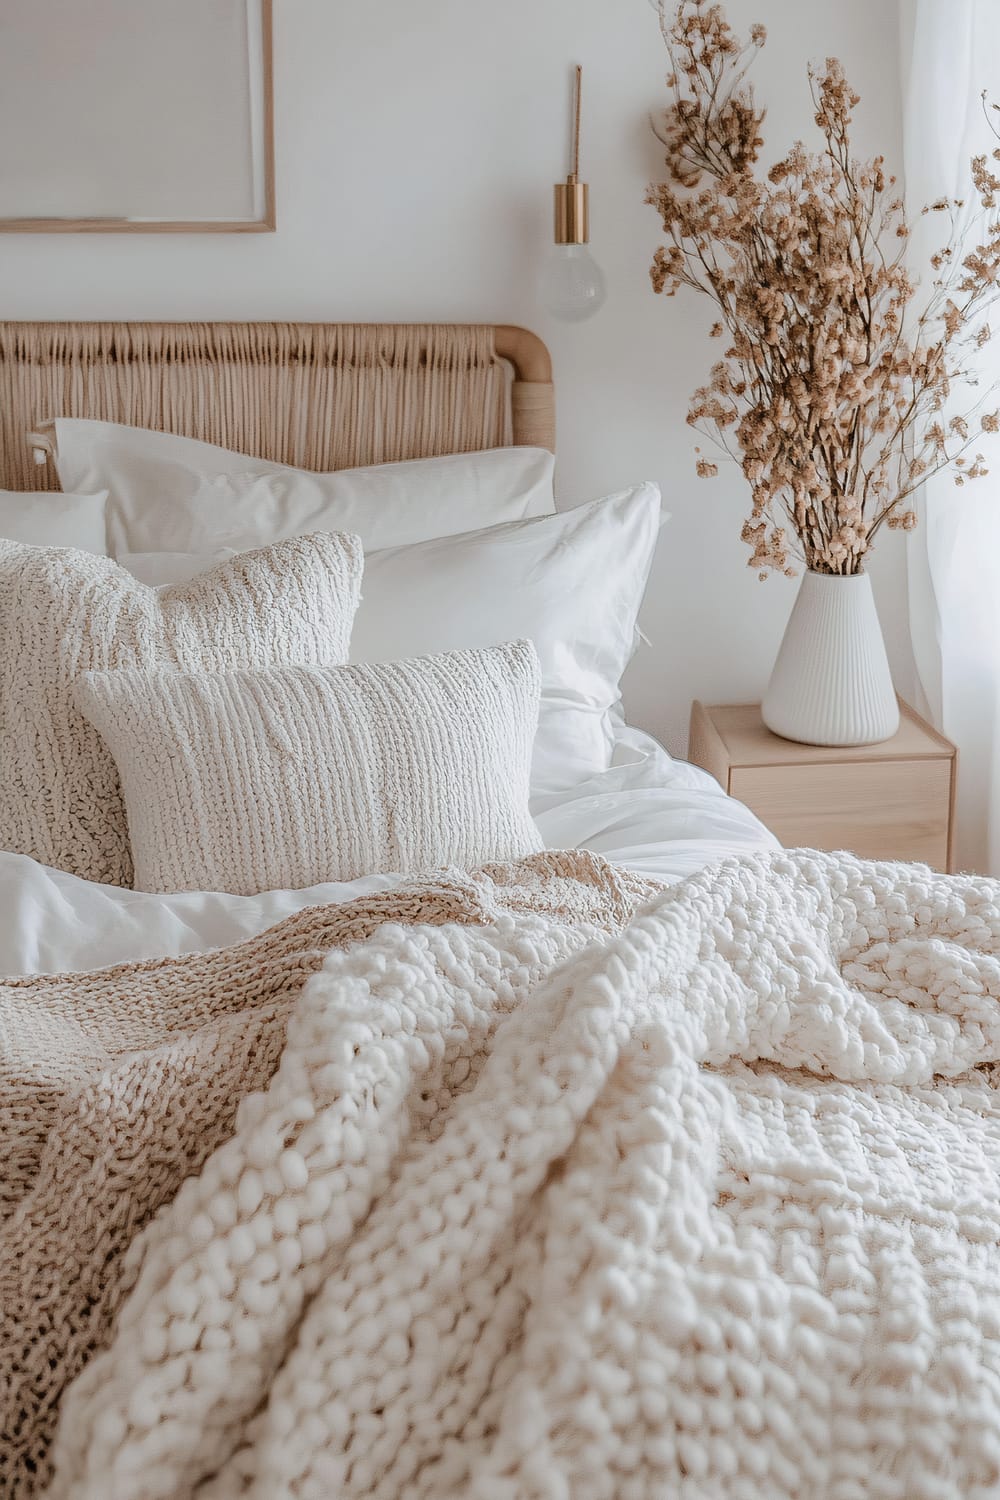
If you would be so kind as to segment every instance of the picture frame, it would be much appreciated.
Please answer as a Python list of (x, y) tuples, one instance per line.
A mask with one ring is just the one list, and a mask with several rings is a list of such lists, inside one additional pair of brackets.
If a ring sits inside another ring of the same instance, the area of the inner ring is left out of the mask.
[(270, 232), (275, 228), (272, 0), (86, 0), (5, 0), (0, 14), (0, 233)]

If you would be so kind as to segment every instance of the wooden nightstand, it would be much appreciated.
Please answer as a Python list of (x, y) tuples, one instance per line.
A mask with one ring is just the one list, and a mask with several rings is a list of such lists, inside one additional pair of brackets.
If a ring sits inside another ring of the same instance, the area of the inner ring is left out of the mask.
[(714, 775), (726, 791), (749, 807), (786, 847), (805, 846), (828, 850), (846, 849), (866, 858), (924, 862), (944, 872), (951, 869), (957, 753), (955, 747), (901, 701), (901, 725), (895, 737), (881, 744), (848, 748), (828, 748), (798, 744), (773, 735), (761, 722), (759, 705), (709, 706), (694, 702), (690, 722), (689, 759)]

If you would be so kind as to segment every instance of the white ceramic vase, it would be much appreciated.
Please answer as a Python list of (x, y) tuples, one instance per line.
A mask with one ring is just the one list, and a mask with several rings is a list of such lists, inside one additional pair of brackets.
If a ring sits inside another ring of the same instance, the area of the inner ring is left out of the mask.
[(829, 746), (865, 745), (893, 737), (899, 727), (899, 711), (869, 577), (866, 573), (845, 577), (809, 572), (804, 575), (778, 654), (762, 707), (763, 722), (775, 733), (792, 741)]

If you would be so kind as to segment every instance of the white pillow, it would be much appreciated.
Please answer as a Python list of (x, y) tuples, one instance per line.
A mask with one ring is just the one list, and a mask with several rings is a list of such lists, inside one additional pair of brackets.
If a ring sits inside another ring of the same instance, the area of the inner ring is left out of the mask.
[(539, 697), (539, 665), (531, 644), (523, 641), (492, 650), (349, 668), (285, 667), (228, 673), (88, 672), (75, 685), (76, 704), (100, 733), (118, 764), (128, 813), (137, 888), (149, 891), (212, 890), (248, 895), (271, 889), (294, 889), (387, 871), (407, 873), (453, 864), (465, 867), (517, 858), (544, 847), (528, 811), (529, 765)]
[(324, 529), (359, 534), (367, 551), (553, 512), (553, 454), (541, 448), (510, 447), (322, 474), (263, 461), (185, 437), (103, 422), (59, 418), (53, 423), (56, 465), (63, 491), (107, 488), (109, 538), (113, 555), (148, 552), (212, 553), (228, 547), (240, 552), (286, 537)]
[(608, 768), (615, 737), (609, 711), (618, 700), (620, 678), (634, 650), (636, 622), (661, 522), (660, 495), (656, 485), (649, 483), (551, 516), (366, 554), (361, 603), (351, 639), (351, 661), (383, 661), (526, 638), (534, 642), (541, 664), (542, 698), (532, 773), (533, 793), (564, 789)]
[(139, 583), (113, 561), (70, 549), (38, 548), (0, 540), (0, 847), (87, 878), (117, 885), (130, 885), (132, 866), (124, 807), (115, 765), (102, 740), (72, 705), (71, 687), (82, 671), (124, 668), (195, 670), (265, 666), (280, 662), (322, 663), (345, 661), (364, 559), (357, 538), (323, 533), (241, 555), (189, 583), (159, 593)]
[[(662, 516), (657, 486), (644, 485), (551, 516), (366, 554), (361, 603), (351, 641), (351, 660), (392, 660), (410, 652), (426, 654), (528, 637), (537, 645), (542, 671), (541, 709), (532, 767), (532, 793), (560, 791), (609, 768), (616, 730), (610, 712), (619, 702), (621, 677), (634, 651), (637, 620)], [(213, 565), (210, 557), (153, 554), (122, 555), (121, 563), (150, 586), (192, 577)]]
[(73, 493), (0, 491), (0, 538), (37, 546), (70, 547), (100, 556), (107, 556), (106, 515), (107, 490), (100, 490), (96, 493), (77, 494)]

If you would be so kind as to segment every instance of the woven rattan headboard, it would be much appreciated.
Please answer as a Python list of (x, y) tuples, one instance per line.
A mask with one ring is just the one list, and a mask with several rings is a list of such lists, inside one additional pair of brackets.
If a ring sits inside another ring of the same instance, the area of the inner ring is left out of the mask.
[(53, 466), (37, 467), (23, 434), (48, 417), (76, 416), (173, 431), (274, 461), (323, 470), (502, 445), (527, 444), (554, 448), (554, 398), (548, 349), (533, 333), (510, 326), (472, 325), (253, 323), (90, 323), (0, 322), (0, 489), (58, 488)]

